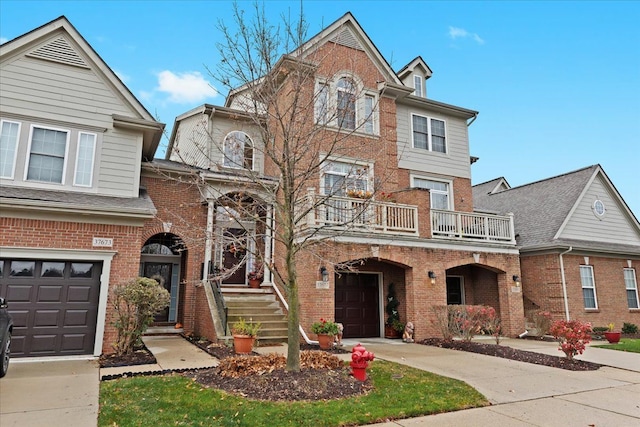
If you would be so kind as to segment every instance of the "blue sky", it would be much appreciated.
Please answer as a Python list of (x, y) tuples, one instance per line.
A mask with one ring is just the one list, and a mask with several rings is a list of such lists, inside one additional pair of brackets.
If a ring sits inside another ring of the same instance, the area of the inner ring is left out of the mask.
[[(640, 17), (640, 2), (628, 1), (516, 2), (322, 1), (304, 1), (304, 10), (311, 36), (350, 10), (396, 71), (420, 54), (434, 72), (427, 84), (429, 98), (481, 112), (469, 130), (471, 154), (481, 158), (472, 168), (473, 183), (480, 183), (503, 175), (513, 187), (600, 163), (635, 215), (640, 218)], [(171, 128), (176, 116), (203, 103), (223, 104), (223, 94), (218, 94), (204, 67), (214, 68), (218, 62), (215, 44), (219, 37), (216, 26), (219, 19), (232, 24), (230, 1), (23, 1), (1, 0), (0, 5), (0, 39), (7, 41), (64, 14), (150, 111)], [(276, 21), (282, 13), (297, 14), (300, 1), (266, 1), (267, 14)], [(249, 10), (251, 2), (239, 2)]]

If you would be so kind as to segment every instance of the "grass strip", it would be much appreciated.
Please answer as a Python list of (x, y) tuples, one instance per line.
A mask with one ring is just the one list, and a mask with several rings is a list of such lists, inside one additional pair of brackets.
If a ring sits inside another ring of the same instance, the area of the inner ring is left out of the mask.
[(621, 351), (640, 353), (640, 339), (622, 338), (619, 343), (615, 344), (609, 344), (593, 346), (593, 347), (602, 348)]
[(125, 378), (101, 383), (99, 427), (155, 426), (297, 426), (324, 427), (368, 424), (385, 420), (406, 418), (488, 405), (486, 398), (464, 382), (386, 361), (374, 361), (368, 372), (375, 387), (369, 394), (345, 399), (310, 402), (274, 402), (250, 400), (215, 389), (204, 388), (199, 383), (176, 374), (163, 376)]

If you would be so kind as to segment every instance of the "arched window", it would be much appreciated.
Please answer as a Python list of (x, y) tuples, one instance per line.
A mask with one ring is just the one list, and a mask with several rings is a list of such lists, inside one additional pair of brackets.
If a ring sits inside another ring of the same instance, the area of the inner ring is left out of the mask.
[(223, 166), (236, 168), (253, 169), (253, 148), (252, 141), (246, 133), (239, 131), (233, 131), (226, 136), (224, 142), (224, 155)]
[(350, 78), (343, 77), (338, 80), (336, 85), (337, 93), (337, 111), (338, 127), (345, 129), (355, 129), (356, 123), (356, 86)]

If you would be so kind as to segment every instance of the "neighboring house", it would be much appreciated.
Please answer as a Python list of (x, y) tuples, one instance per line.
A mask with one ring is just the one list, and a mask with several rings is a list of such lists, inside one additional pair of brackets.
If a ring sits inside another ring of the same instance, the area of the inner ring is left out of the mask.
[(549, 310), (556, 319), (567, 318), (591, 322), (595, 326), (606, 326), (613, 321), (619, 331), (625, 321), (640, 325), (640, 315), (637, 271), (640, 267), (640, 224), (599, 164), (533, 183), (511, 188), (503, 177), (473, 187), (475, 210), (496, 213), (513, 212), (515, 219), (515, 228), (520, 256), (525, 310)]
[(164, 126), (157, 122), (64, 16), (0, 46), (0, 294), (7, 298), (14, 321), (12, 357), (95, 355), (111, 351), (115, 336), (108, 296), (110, 286), (135, 278), (140, 273), (140, 253), (151, 233), (143, 233), (143, 226), (154, 221), (156, 208), (140, 183), (141, 162), (154, 157)]
[[(310, 336), (310, 325), (321, 318), (333, 319), (345, 325), (345, 337), (379, 337), (384, 335), (384, 304), (390, 283), (395, 283), (401, 320), (414, 322), (417, 339), (440, 334), (432, 307), (450, 304), (485, 304), (494, 306), (502, 319), (506, 335), (520, 334), (525, 328), (521, 288), (514, 277), (520, 276), (519, 255), (513, 230), (513, 216), (473, 212), (468, 128), (478, 112), (429, 99), (426, 85), (433, 73), (420, 56), (396, 73), (349, 12), (306, 43), (302, 49), (281, 59), (283, 65), (315, 67), (315, 79), (294, 90), (314, 94), (315, 104), (308, 110), (307, 123), (326, 127), (324, 136), (342, 134), (342, 156), (325, 158), (320, 176), (302, 184), (311, 188), (306, 198), (317, 203), (307, 216), (306, 231), (324, 240), (321, 254), (302, 253), (297, 261), (302, 333)], [(270, 231), (235, 215), (225, 201), (241, 198), (260, 204), (255, 213), (261, 220), (274, 216), (265, 187), (278, 182), (267, 159), (260, 157), (263, 140), (244, 107), (252, 94), (241, 88), (230, 93), (224, 107), (204, 105), (177, 117), (165, 163), (156, 161), (149, 165), (159, 171), (178, 161), (193, 165), (208, 218), (204, 261), (209, 272), (230, 271), (222, 280), (222, 294), (247, 284), (246, 272), (252, 270), (255, 256), (237, 257), (240, 249), (231, 244), (240, 237), (264, 255), (266, 262), (280, 267), (282, 255)], [(363, 202), (357, 195), (372, 193), (367, 210), (359, 224), (343, 220), (362, 210)], [(195, 317), (212, 316), (215, 324), (220, 326), (214, 298), (208, 290), (209, 310), (199, 310)], [(262, 286), (286, 298), (286, 293), (266, 270)], [(289, 96), (286, 66), (283, 73), (281, 97)], [(247, 185), (255, 175), (261, 178), (260, 185)], [(332, 108), (337, 112), (332, 118), (327, 112)], [(156, 207), (161, 202), (152, 194)], [(217, 328), (217, 335), (227, 332)]]

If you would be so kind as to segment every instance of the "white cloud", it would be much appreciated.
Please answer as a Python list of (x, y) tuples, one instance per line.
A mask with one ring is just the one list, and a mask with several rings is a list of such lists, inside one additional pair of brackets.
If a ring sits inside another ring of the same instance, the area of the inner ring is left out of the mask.
[(464, 29), (450, 26), (449, 29), (449, 37), (454, 40), (460, 38), (471, 38), (477, 43), (481, 45), (485, 43), (485, 42), (479, 35), (475, 33), (471, 33)]
[(7, 42), (9, 40), (5, 37), (0, 37), (0, 44), (3, 44)]
[(218, 94), (217, 90), (204, 78), (200, 72), (190, 72), (176, 73), (166, 70), (158, 73), (158, 85), (154, 90), (169, 94), (167, 101), (174, 103), (193, 103), (200, 102), (208, 98), (216, 97)]

